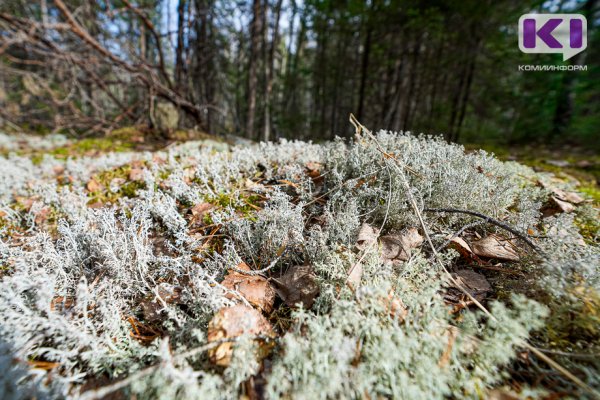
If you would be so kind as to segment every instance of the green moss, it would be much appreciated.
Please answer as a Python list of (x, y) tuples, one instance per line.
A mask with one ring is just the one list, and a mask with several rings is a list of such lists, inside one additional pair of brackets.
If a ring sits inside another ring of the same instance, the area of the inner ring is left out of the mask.
[(85, 139), (78, 141), (73, 144), (71, 148), (77, 153), (85, 153), (91, 151), (96, 151), (105, 152), (109, 151), (116, 152), (120, 152), (129, 150), (133, 147), (132, 143), (115, 140), (111, 138), (107, 137), (108, 138), (93, 138)]
[[(92, 179), (94, 180), (100, 185), (100, 189), (94, 191), (89, 194), (90, 199), (88, 204), (98, 203), (116, 203), (120, 197), (133, 198), (137, 196), (137, 191), (146, 187), (144, 182), (138, 181), (129, 181), (129, 175), (132, 169), (131, 164), (126, 164), (119, 167), (97, 173)], [(125, 182), (119, 186), (119, 188), (116, 192), (110, 191), (111, 182), (116, 178), (125, 180)]]
[(587, 185), (582, 185), (578, 187), (578, 190), (593, 199), (596, 204), (600, 204), (600, 189), (597, 185), (589, 184)]
[(120, 139), (125, 141), (129, 141), (133, 138), (138, 137), (143, 137), (144, 133), (140, 127), (131, 126), (127, 126), (113, 130), (107, 135), (109, 138), (116, 139)]
[(236, 194), (230, 193), (222, 193), (222, 192), (214, 196), (209, 196), (205, 198), (205, 201), (214, 205), (225, 208), (230, 206), (238, 213), (252, 221), (254, 220), (254, 214), (261, 209), (260, 204), (262, 200), (261, 196), (254, 193), (248, 194), (244, 192), (233, 192)]
[(44, 156), (43, 154), (33, 154), (35, 155), (31, 156), (31, 162), (35, 165), (40, 165), (43, 160)]

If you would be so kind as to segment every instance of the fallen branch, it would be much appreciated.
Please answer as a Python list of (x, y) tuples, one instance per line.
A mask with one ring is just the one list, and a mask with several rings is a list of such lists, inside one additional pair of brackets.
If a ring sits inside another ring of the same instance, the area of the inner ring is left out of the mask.
[(449, 213), (460, 213), (469, 215), (484, 219), (486, 223), (487, 222), (497, 226), (504, 229), (513, 234), (522, 240), (537, 252), (542, 255), (544, 255), (543, 251), (530, 240), (527, 235), (522, 233), (518, 231), (514, 228), (509, 225), (502, 222), (496, 219), (481, 213), (468, 210), (459, 209), (451, 208), (425, 208), (422, 210), (426, 212)]

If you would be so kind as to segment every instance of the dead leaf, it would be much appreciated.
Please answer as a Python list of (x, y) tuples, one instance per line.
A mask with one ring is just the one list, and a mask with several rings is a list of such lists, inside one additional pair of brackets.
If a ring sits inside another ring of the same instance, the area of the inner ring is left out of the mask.
[(29, 212), (31, 209), (33, 205), (38, 199), (36, 196), (32, 197), (15, 196), (15, 201), (21, 206), (23, 210)]
[(471, 249), (475, 255), (482, 257), (492, 258), (500, 260), (511, 261), (519, 261), (520, 258), (515, 249), (514, 245), (508, 240), (495, 235), (490, 235), (480, 240), (475, 241), (470, 244)]
[(323, 165), (317, 162), (308, 162), (306, 165), (306, 172), (308, 176), (312, 179), (315, 184), (319, 184), (323, 182), (324, 178), (321, 171), (322, 171)]
[(69, 311), (75, 304), (75, 299), (70, 296), (63, 297), (65, 296), (55, 296), (51, 301), (50, 306), (50, 310), (63, 313)]
[(351, 271), (350, 271), (346, 280), (347, 285), (353, 290), (355, 290), (360, 286), (361, 278), (362, 280), (363, 268), (361, 264), (362, 263), (356, 263), (351, 267)]
[(396, 260), (401, 261), (406, 261), (410, 258), (411, 249), (419, 247), (423, 242), (423, 237), (421, 236), (416, 228), (410, 228), (399, 234), (382, 236), (380, 239), (381, 247), (381, 255), (384, 262), (392, 262)]
[(53, 166), (53, 171), (55, 175), (61, 175), (63, 174), (65, 170), (65, 166), (61, 164)]
[(575, 210), (575, 206), (568, 202), (560, 199), (555, 196), (550, 196), (548, 203), (543, 206), (541, 210), (543, 217), (549, 217), (556, 214), (561, 213), (570, 213)]
[(358, 236), (356, 243), (357, 250), (363, 251), (370, 246), (376, 243), (379, 232), (377, 229), (366, 223), (363, 223), (359, 231)]
[(282, 277), (277, 279), (273, 278), (271, 279), (275, 284), (275, 288), (277, 293), (289, 307), (294, 307), (300, 302), (305, 309), (310, 309), (319, 293), (320, 289), (316, 281), (316, 277), (310, 265), (297, 265), (289, 268), (287, 272)]
[(163, 314), (163, 305), (156, 301), (151, 299), (143, 299), (140, 303), (144, 320), (149, 323), (154, 323), (163, 320), (164, 315)]
[(542, 187), (551, 191), (553, 193), (549, 196), (548, 203), (543, 206), (541, 210), (544, 217), (548, 217), (560, 213), (569, 213), (575, 210), (574, 206), (582, 203), (586, 200), (576, 192), (572, 192), (560, 189), (542, 181), (538, 181), (537, 184)]
[[(275, 291), (268, 280), (261, 276), (255, 275), (251, 276), (242, 274), (234, 271), (230, 271), (221, 284), (227, 289), (236, 291), (242, 296), (251, 304), (257, 307), (264, 312), (268, 314), (272, 311), (275, 298)], [(245, 263), (241, 263), (236, 267), (241, 270), (251, 270)], [(227, 293), (226, 297), (233, 300), (238, 298), (234, 293)]]
[(183, 288), (177, 285), (173, 285), (166, 282), (162, 282), (156, 286), (155, 290), (153, 291), (154, 295), (147, 298), (141, 301), (140, 304), (146, 322), (154, 323), (164, 319), (165, 315), (163, 312), (164, 307), (164, 303), (171, 304), (181, 304)]
[(216, 207), (210, 203), (204, 202), (206, 203), (200, 203), (193, 206), (190, 211), (191, 211), (194, 220), (197, 221), (201, 221), (208, 212), (214, 208)]
[(179, 304), (182, 297), (183, 289), (181, 286), (170, 284), (166, 282), (162, 282), (156, 286), (156, 291), (159, 297), (164, 301), (169, 304)]
[(52, 210), (49, 206), (45, 206), (35, 213), (35, 216), (34, 221), (36, 225), (40, 225), (47, 221), (52, 211)]
[(132, 168), (129, 173), (129, 177), (128, 175), (130, 181), (143, 181), (144, 179), (144, 170), (141, 168)]
[(552, 189), (552, 190), (556, 198), (563, 201), (567, 201), (568, 202), (576, 205), (581, 203), (584, 202), (584, 198), (583, 198), (578, 194), (575, 192), (568, 192), (561, 189), (555, 188)]
[[(452, 274), (455, 280), (459, 282), (473, 297), (479, 301), (482, 301), (485, 297), (487, 293), (491, 290), (491, 286), (485, 277), (481, 274), (469, 269), (462, 269), (464, 270), (459, 270), (455, 273)], [(458, 287), (455, 288), (460, 290)]]
[(103, 186), (93, 178), (87, 182), (86, 187), (89, 192), (95, 192), (103, 190)]
[(448, 339), (446, 347), (437, 365), (444, 368), (448, 363), (450, 359), (455, 342), (459, 332), (458, 328), (453, 326), (449, 326), (446, 332)]
[[(271, 325), (261, 313), (255, 309), (242, 304), (238, 304), (232, 307), (225, 307), (218, 311), (209, 323), (207, 337), (209, 342), (238, 337), (242, 335), (259, 335), (273, 337), (274, 333)], [(221, 366), (228, 366), (231, 360), (234, 344), (233, 342), (225, 342), (208, 351), (209, 359), (215, 364)], [(261, 349), (266, 353), (268, 349), (261, 345)]]
[(389, 315), (393, 318), (397, 318), (400, 322), (404, 321), (408, 314), (406, 307), (400, 298), (394, 295), (393, 291), (390, 291), (387, 298), (385, 302), (386, 303), (386, 307), (389, 311)]

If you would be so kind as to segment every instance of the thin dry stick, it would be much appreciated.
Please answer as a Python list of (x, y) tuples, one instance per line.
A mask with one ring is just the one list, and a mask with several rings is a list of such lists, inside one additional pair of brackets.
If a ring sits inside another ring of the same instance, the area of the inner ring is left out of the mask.
[(482, 219), (487, 222), (502, 228), (513, 234), (522, 240), (537, 252), (543, 255), (544, 253), (524, 234), (509, 225), (498, 220), (481, 213), (468, 210), (459, 209), (451, 208), (426, 208), (422, 210), (426, 212), (449, 213), (460, 213), (474, 216)]
[(287, 245), (276, 258), (266, 267), (259, 270), (243, 270), (234, 266), (230, 267), (230, 269), (234, 271), (243, 275), (254, 276), (256, 276), (264, 273), (272, 269), (276, 266), (277, 263), (285, 253), (287, 250)]
[[(109, 394), (129, 386), (134, 382), (139, 380), (153, 373), (163, 365), (162, 363), (158, 363), (141, 370), (131, 375), (126, 378), (109, 385), (96, 389), (86, 391), (80, 395), (80, 400), (94, 400), (103, 398)], [(181, 363), (186, 359), (205, 352), (224, 343), (231, 342), (236, 342), (243, 337), (237, 337), (235, 338), (227, 338), (212, 342), (192, 349), (174, 356), (172, 360), (176, 363)], [(253, 339), (270, 340), (271, 338), (259, 335), (252, 337)]]
[(331, 189), (319, 196), (308, 202), (303, 205), (304, 208), (314, 203), (332, 193), (340, 189), (344, 186), (348, 184), (353, 181), (357, 181), (364, 178), (372, 176), (380, 172), (383, 168), (377, 170), (359, 177), (348, 180), (342, 183)]
[(478, 226), (486, 222), (484, 221), (475, 221), (464, 226), (457, 231), (441, 245), (436, 249), (437, 253), (441, 251), (452, 242), (453, 239), (459, 237), (462, 233), (468, 229)]
[[(436, 260), (448, 278), (450, 282), (458, 288), (487, 316), (494, 321), (499, 323), (500, 321), (494, 316), (476, 299), (471, 294), (464, 286), (449, 273), (431, 240), (427, 227), (423, 219), (422, 214), (412, 194), (410, 185), (403, 172), (404, 167), (396, 157), (386, 152), (371, 131), (367, 129), (351, 114), (350, 121), (355, 127), (358, 137), (362, 131), (375, 143), (378, 149), (382, 154), (385, 163), (394, 166), (398, 173), (407, 195), (408, 200), (416, 215), (422, 228), (427, 241), (434, 255)], [(565, 368), (527, 342), (523, 342), (523, 346), (533, 353), (553, 368), (554, 368), (581, 388), (596, 398), (600, 400), (600, 394)], [(395, 163), (389, 161), (394, 159)]]
[[(352, 274), (352, 273), (374, 247), (377, 243), (377, 239), (376, 239), (371, 243), (364, 249), (363, 253), (357, 262), (352, 265), (348, 272), (347, 277), (344, 284), (347, 285)], [(389, 213), (391, 202), (392, 188), (391, 190), (392, 180), (392, 176), (389, 168), (385, 168), (388, 172), (389, 183), (390, 189), (389, 189), (387, 202), (386, 211), (383, 221), (378, 231), (377, 236), (379, 236), (386, 224)], [(340, 298), (341, 290), (338, 294), (337, 298)]]

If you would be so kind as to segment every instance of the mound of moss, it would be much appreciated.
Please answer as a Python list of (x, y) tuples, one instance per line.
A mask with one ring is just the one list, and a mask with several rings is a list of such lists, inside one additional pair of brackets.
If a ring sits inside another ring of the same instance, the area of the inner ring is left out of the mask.
[[(503, 162), (485, 151), (472, 152), (435, 138), (381, 131), (375, 136), (359, 135), (350, 143), (340, 140), (323, 144), (284, 141), (235, 148), (209, 141), (188, 142), (155, 152), (109, 152), (92, 157), (82, 154), (65, 158), (49, 152), (38, 159), (14, 153), (0, 158), (5, 179), (0, 185), (0, 353), (3, 376), (0, 387), (7, 398), (103, 398), (114, 395), (170, 399), (223, 398), (402, 398), (419, 399), (551, 396), (591, 397), (600, 387), (598, 378), (600, 265), (597, 222), (598, 212), (590, 198), (548, 175), (513, 162)], [(571, 372), (567, 377), (530, 349), (537, 348)]]

